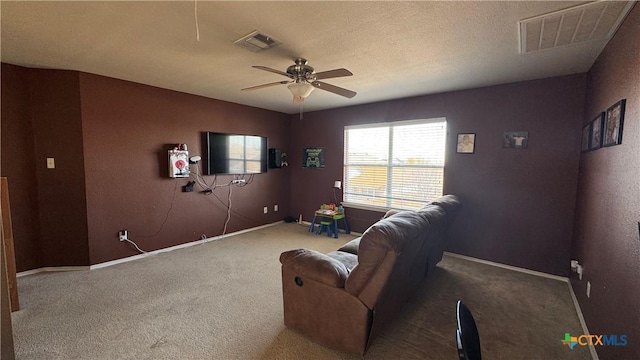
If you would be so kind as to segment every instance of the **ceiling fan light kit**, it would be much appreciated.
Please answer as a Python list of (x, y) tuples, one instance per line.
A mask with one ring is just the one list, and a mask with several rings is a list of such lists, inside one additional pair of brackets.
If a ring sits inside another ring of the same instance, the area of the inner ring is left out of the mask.
[(288, 85), (288, 89), (290, 90), (294, 97), (294, 101), (295, 103), (298, 98), (303, 99), (307, 97), (308, 97), (315, 88), (310, 84), (306, 82), (296, 82)]
[(282, 81), (265, 84), (242, 89), (242, 91), (250, 91), (283, 84), (289, 84), (288, 88), (293, 95), (293, 99), (294, 103), (302, 103), (306, 97), (308, 97), (315, 88), (318, 88), (348, 98), (353, 98), (357, 93), (353, 91), (323, 82), (317, 80), (350, 76), (354, 75), (349, 70), (342, 68), (316, 73), (313, 67), (307, 64), (307, 60), (303, 58), (297, 58), (294, 65), (289, 66), (285, 72), (264, 66), (252, 66), (257, 69), (274, 73), (288, 77), (290, 81)]

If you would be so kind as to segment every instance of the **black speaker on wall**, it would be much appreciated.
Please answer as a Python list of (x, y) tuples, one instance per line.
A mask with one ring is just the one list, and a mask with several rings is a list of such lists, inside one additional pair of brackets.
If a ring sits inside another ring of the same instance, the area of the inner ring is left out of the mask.
[(273, 148), (269, 148), (268, 151), (268, 160), (269, 168), (281, 168), (282, 166), (282, 159), (281, 150)]

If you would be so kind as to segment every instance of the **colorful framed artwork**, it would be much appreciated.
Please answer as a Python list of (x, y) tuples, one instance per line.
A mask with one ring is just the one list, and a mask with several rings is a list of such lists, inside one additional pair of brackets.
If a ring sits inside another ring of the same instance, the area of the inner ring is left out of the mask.
[(604, 123), (603, 134), (604, 132), (603, 141), (603, 146), (612, 146), (621, 144), (622, 140), (623, 126), (626, 99), (623, 99), (607, 109)]

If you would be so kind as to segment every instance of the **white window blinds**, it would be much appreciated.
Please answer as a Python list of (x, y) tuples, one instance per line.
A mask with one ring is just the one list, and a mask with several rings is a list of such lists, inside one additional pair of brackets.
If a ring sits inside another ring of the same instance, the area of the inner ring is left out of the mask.
[(446, 121), (443, 117), (438, 119), (403, 121), (390, 123), (351, 126), (346, 126), (344, 132), (344, 189), (343, 194), (345, 203), (387, 208), (408, 209), (416, 209), (443, 195), (443, 178), (446, 132)]

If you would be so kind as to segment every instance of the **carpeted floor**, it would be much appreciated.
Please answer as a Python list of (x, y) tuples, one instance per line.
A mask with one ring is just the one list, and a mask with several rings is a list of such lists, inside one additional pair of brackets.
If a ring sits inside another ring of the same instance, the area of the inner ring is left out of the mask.
[[(294, 224), (282, 224), (212, 242), (92, 271), (36, 274), (19, 278), (21, 310), (12, 315), (17, 359), (357, 359), (361, 357), (340, 353), (323, 347), (284, 327), (283, 322), (279, 253), (294, 248), (310, 248), (325, 252), (335, 250), (353, 237), (343, 234), (337, 239), (308, 233), (305, 227)], [(579, 346), (572, 350), (560, 343), (565, 333), (578, 334), (582, 332), (566, 282), (511, 271), (446, 255), (398, 317), (373, 343), (364, 359), (456, 359), (455, 340), (455, 302), (459, 297), (468, 305), (476, 319), (481, 337), (483, 356), (487, 359), (590, 359), (588, 348)]]

